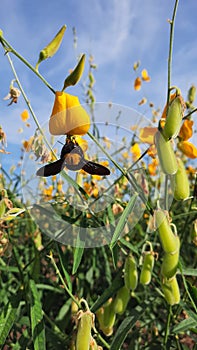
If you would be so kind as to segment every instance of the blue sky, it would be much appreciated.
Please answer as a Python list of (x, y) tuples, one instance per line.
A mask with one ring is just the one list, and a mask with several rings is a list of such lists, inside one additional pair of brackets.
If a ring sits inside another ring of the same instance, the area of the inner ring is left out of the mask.
[[(87, 75), (89, 53), (93, 55), (98, 68), (95, 74), (96, 81), (95, 90), (97, 102), (112, 102), (133, 108), (150, 117), (150, 109), (145, 106), (138, 106), (138, 102), (144, 96), (155, 103), (155, 107), (161, 107), (165, 104), (167, 84), (167, 64), (170, 26), (167, 21), (172, 15), (174, 1), (138, 0), (81, 0), (34, 1), (20, 0), (1, 0), (0, 25), (8, 42), (34, 66), (38, 58), (39, 53), (54, 36), (64, 23), (68, 26), (61, 46), (57, 54), (40, 65), (40, 72), (53, 87), (57, 90), (61, 89), (69, 70), (75, 66), (78, 55), (82, 53), (86, 54), (86, 66), (82, 81)], [(186, 98), (188, 88), (197, 81), (197, 29), (196, 22), (197, 4), (196, 0), (185, 1), (180, 0), (175, 25), (175, 39), (173, 55), (172, 86), (177, 84)], [(7, 133), (8, 145), (14, 143), (20, 145), (21, 140), (26, 139), (32, 134), (35, 128), (32, 120), (30, 120), (31, 128), (25, 128), (20, 119), (20, 114), (27, 107), (21, 97), (17, 103), (7, 107), (7, 102), (2, 99), (7, 94), (13, 75), (2, 49), (0, 55), (0, 123)], [(16, 58), (13, 57), (14, 64), (24, 89), (41, 124), (49, 118), (53, 104), (54, 96), (36, 76)], [(133, 69), (133, 63), (138, 60), (141, 62), (141, 68), (146, 68), (151, 76), (151, 83), (143, 83), (143, 89), (139, 92), (134, 92), (133, 85), (135, 77)], [(83, 103), (83, 90), (81, 84), (75, 87), (69, 88), (67, 92), (78, 95)], [(73, 26), (77, 32), (77, 50), (73, 46)], [(16, 132), (21, 126), (25, 131), (21, 134)]]

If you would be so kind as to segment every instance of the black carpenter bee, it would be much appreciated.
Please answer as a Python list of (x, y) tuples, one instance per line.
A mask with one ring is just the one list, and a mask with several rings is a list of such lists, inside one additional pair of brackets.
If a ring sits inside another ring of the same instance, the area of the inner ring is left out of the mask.
[(76, 171), (82, 169), (86, 172), (92, 175), (99, 175), (104, 176), (110, 174), (110, 170), (104, 166), (100, 164), (84, 159), (84, 154), (82, 149), (77, 142), (74, 142), (69, 139), (67, 139), (65, 144), (62, 149), (60, 159), (54, 162), (48, 164), (40, 168), (36, 173), (37, 176), (41, 176), (46, 177), (50, 176), (55, 175), (62, 171), (65, 166), (68, 170)]

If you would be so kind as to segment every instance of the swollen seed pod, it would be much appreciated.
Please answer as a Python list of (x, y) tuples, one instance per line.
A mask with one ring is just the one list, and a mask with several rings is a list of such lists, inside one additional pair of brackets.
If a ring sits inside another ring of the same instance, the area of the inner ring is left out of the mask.
[(123, 314), (127, 306), (128, 302), (130, 298), (130, 294), (129, 290), (126, 286), (122, 286), (118, 291), (113, 303), (113, 308), (115, 313), (118, 314)]
[(178, 168), (178, 167), (174, 151), (172, 147), (171, 141), (166, 141), (165, 139), (159, 130), (155, 133), (155, 135), (154, 139), (157, 152), (158, 156), (160, 165), (163, 172), (168, 175), (172, 175), (176, 173)]
[(171, 176), (171, 182), (172, 190), (174, 194), (174, 198), (177, 200), (184, 200), (188, 198), (190, 193), (190, 189), (189, 182), (185, 167), (183, 161), (179, 158), (177, 159), (178, 165), (178, 169), (176, 173), (172, 178)]
[[(97, 310), (96, 315), (99, 323), (99, 327), (103, 333), (107, 336), (110, 336), (113, 332), (113, 326), (109, 327), (105, 327), (104, 322), (104, 307), (101, 307), (101, 308)], [(114, 321), (115, 323), (115, 320)]]
[[(176, 274), (179, 258), (179, 248), (173, 253), (167, 253), (164, 255), (161, 267), (161, 272), (162, 276), (166, 277), (167, 278), (171, 278)], [(178, 237), (177, 235), (177, 240), (179, 241)]]
[(177, 137), (178, 134), (180, 130), (184, 111), (185, 109), (185, 104), (182, 97), (179, 95), (177, 95), (170, 103), (167, 112), (167, 116), (165, 124), (163, 130), (163, 134), (166, 139), (169, 140), (169, 139)]
[(179, 286), (175, 275), (173, 278), (169, 279), (164, 279), (161, 284), (163, 293), (164, 293), (164, 296), (168, 304), (172, 306), (173, 305), (178, 304), (180, 301), (180, 295)]
[(144, 258), (142, 267), (140, 275), (140, 283), (146, 285), (150, 284), (152, 272), (154, 265), (154, 252), (150, 252), (152, 251), (148, 252), (144, 252)]
[(159, 236), (163, 249), (165, 253), (171, 253), (176, 252), (179, 246), (176, 235), (173, 233), (169, 223), (169, 221), (166, 215), (166, 212), (160, 209), (159, 209), (155, 211), (154, 215), (156, 226), (157, 227), (159, 232)]
[(114, 300), (110, 299), (107, 304), (108, 305), (104, 306), (103, 320), (103, 324), (105, 328), (111, 329), (112, 328), (114, 324), (116, 319), (116, 315), (114, 311), (113, 305), (113, 301)]
[(133, 256), (132, 257), (131, 255), (126, 258), (124, 266), (124, 280), (125, 286), (126, 286), (128, 290), (132, 290), (133, 291), (136, 289), (138, 281), (138, 274), (136, 262)]
[(79, 314), (79, 320), (77, 332), (76, 343), (76, 350), (89, 350), (90, 343), (91, 337), (91, 330), (93, 323), (93, 314), (89, 311), (82, 312)]

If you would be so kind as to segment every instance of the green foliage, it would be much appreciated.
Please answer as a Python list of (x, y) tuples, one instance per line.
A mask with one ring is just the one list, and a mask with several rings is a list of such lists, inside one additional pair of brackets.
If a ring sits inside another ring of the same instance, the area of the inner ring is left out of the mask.
[[(83, 213), (73, 209), (58, 191), (58, 185), (54, 180), (55, 202), (50, 204), (50, 190), (43, 187), (43, 199), (50, 205), (43, 207), (36, 205), (35, 210), (43, 210), (44, 222), (50, 216), (54, 223), (53, 231), (55, 239), (60, 233), (55, 225), (60, 216), (68, 225), (69, 230), (72, 225), (86, 227), (106, 227), (111, 223), (111, 231), (106, 245), (86, 250), (86, 241), (82, 229), (77, 232), (75, 246), (58, 243), (49, 238), (30, 215), (28, 203), (24, 203), (18, 188), (20, 181), (19, 177), (9, 176), (1, 167), (0, 188), (0, 225), (0, 349), (60, 350), (65, 349), (74, 349), (77, 331), (84, 308), (95, 315), (95, 321), (91, 328), (91, 333), (98, 345), (105, 349), (194, 349), (197, 341), (197, 291), (196, 284), (197, 276), (196, 233), (194, 224), (197, 212), (196, 195), (197, 182), (191, 169), (188, 176), (191, 196), (184, 201), (173, 201), (168, 213), (180, 239), (180, 257), (171, 277), (176, 276), (180, 290), (181, 300), (178, 305), (168, 306), (162, 290), (163, 281), (161, 275), (165, 246), (160, 244), (159, 237), (161, 229), (154, 227), (149, 233), (147, 229), (152, 214), (157, 207), (150, 198), (146, 201), (144, 188), (140, 187), (130, 168), (126, 172), (121, 159), (119, 163), (111, 156), (107, 157), (121, 173), (115, 184), (118, 188), (118, 195), (114, 195), (112, 203), (101, 213), (94, 215), (90, 210)], [(151, 252), (155, 259), (154, 265), (149, 263), (150, 277), (147, 284), (137, 283), (137, 277), (134, 288), (125, 285), (125, 261), (131, 255), (135, 257), (136, 277), (142, 270), (141, 257), (148, 239), (151, 243)], [(85, 95), (92, 114), (93, 135), (88, 134), (95, 144), (100, 145), (99, 130), (94, 123), (94, 108), (95, 98), (93, 91), (95, 80), (92, 72), (96, 67), (91, 56), (89, 62), (88, 83), (85, 87)], [(75, 195), (85, 200), (91, 197), (96, 198), (97, 183), (95, 179), (87, 184), (90, 194), (83, 189), (84, 181), (78, 183), (64, 173), (62, 177), (75, 189)], [(42, 60), (54, 55), (61, 43), (66, 27), (64, 26), (50, 44), (41, 52), (37, 67)], [(45, 85), (54, 92), (52, 88), (38, 72), (29, 64), (8, 44), (0, 30), (0, 41), (5, 51), (10, 51), (38, 75)], [(84, 66), (84, 55), (75, 70), (66, 78), (64, 88), (75, 84), (81, 76)], [(139, 197), (145, 208), (144, 215), (130, 228), (130, 214), (134, 213), (136, 203)], [(122, 295), (121, 291), (126, 291), (126, 301), (123, 312), (117, 312), (113, 303)], [(111, 307), (113, 312), (113, 319), (109, 327), (101, 325), (103, 313)], [(25, 99), (38, 129), (41, 129), (13, 67), (13, 73)], [(189, 92), (189, 103), (188, 112), (189, 120), (194, 110), (195, 86)], [(157, 182), (147, 170), (147, 176), (150, 181), (150, 193), (157, 186)], [(129, 193), (128, 181), (132, 182), (134, 194)], [(44, 133), (41, 131), (42, 141), (46, 141)], [(170, 221), (167, 221), (168, 230), (171, 231)], [(1, 129), (1, 140), (5, 139)], [(169, 235), (164, 235), (167, 239), (169, 244)], [(106, 156), (109, 154), (103, 149)], [(172, 34), (170, 41), (172, 45)]]

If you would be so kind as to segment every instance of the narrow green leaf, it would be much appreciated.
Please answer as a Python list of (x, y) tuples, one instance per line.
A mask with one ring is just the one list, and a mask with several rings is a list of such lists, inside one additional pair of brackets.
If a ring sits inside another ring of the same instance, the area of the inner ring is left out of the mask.
[(43, 317), (42, 307), (40, 299), (40, 296), (35, 283), (34, 280), (30, 280), (30, 284), (29, 284), (31, 296), (30, 301), (30, 307), (31, 327), (34, 346), (34, 350), (44, 350), (46, 349), (45, 336), (45, 331)]
[(65, 263), (64, 265), (63, 259), (64, 257), (62, 252), (60, 248), (59, 250), (59, 247), (57, 243), (56, 246), (58, 253), (60, 261), (61, 266), (65, 277), (66, 279), (67, 284), (70, 291), (72, 292), (72, 286), (71, 279), (69, 274), (65, 268)]
[[(72, 274), (75, 274), (77, 271), (82, 259), (84, 250), (84, 246), (77, 246), (74, 251), (74, 259), (72, 271)], [(85, 245), (84, 241), (83, 244), (84, 245)]]
[(111, 241), (110, 248), (112, 249), (121, 235), (121, 234), (123, 230), (129, 215), (133, 209), (136, 203), (138, 195), (138, 193), (134, 193), (134, 194), (131, 198), (123, 212), (119, 220), (115, 230)]
[(110, 347), (110, 350), (120, 350), (123, 343), (128, 333), (132, 328), (135, 324), (137, 320), (139, 320), (145, 311), (147, 306), (147, 304), (145, 303), (139, 307), (139, 306), (134, 310), (132, 311), (133, 315), (129, 316), (125, 318), (116, 332), (116, 333), (113, 339), (112, 343)]
[(191, 328), (196, 327), (196, 320), (192, 319), (194, 318), (188, 317), (190, 318), (185, 319), (175, 326), (172, 330), (172, 332), (176, 333), (187, 332), (189, 330), (191, 330)]
[(1, 310), (0, 317), (0, 346), (3, 346), (8, 335), (14, 323), (17, 316), (17, 312), (19, 307), (19, 304), (21, 299), (19, 296), (20, 294), (15, 295), (17, 296), (12, 296), (10, 299), (9, 303), (7, 304), (3, 310)]

